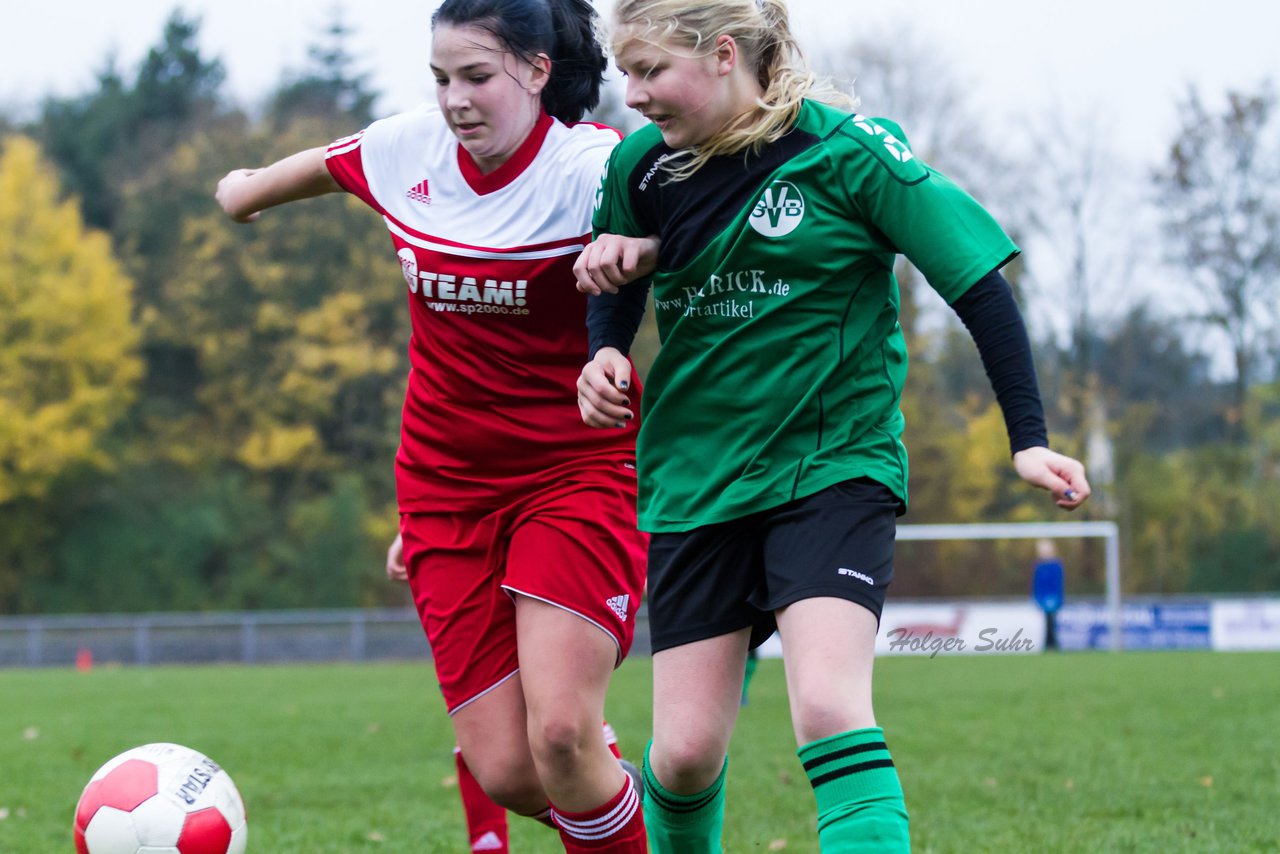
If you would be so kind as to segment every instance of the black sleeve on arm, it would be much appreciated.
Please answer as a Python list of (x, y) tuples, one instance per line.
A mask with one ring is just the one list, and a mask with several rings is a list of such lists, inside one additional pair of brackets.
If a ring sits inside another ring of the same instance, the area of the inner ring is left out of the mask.
[(1004, 416), (1012, 454), (1030, 447), (1047, 446), (1047, 430), (1027, 330), (1008, 283), (997, 269), (986, 275), (953, 303), (952, 307), (965, 325), (976, 344), (984, 367)]
[(601, 348), (610, 347), (617, 349), (624, 355), (628, 355), (645, 311), (650, 279), (645, 279), (622, 286), (616, 294), (605, 293), (588, 298), (586, 323), (588, 332), (588, 360), (592, 359)]

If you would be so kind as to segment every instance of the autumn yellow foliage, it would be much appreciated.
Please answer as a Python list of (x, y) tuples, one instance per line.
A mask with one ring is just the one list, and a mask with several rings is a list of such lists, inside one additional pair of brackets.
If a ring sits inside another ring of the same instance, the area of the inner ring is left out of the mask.
[(0, 149), (0, 504), (20, 496), (42, 496), (54, 479), (75, 465), (108, 463), (101, 441), (132, 401), (142, 367), (136, 352), (139, 334), (131, 318), (131, 282), (117, 262), (106, 234), (85, 228), (75, 200), (61, 200), (57, 177), (33, 140), (18, 136), (7, 138)]

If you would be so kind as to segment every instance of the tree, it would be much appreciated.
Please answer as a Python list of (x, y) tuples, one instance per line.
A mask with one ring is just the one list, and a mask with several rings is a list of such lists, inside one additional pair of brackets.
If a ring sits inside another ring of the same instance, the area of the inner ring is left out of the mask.
[(810, 63), (819, 74), (828, 76), (837, 88), (853, 93), (858, 99), (857, 111), (871, 117), (887, 117), (900, 125), (908, 136), (913, 153), (973, 192), (998, 215), (1004, 226), (1021, 232), (1021, 206), (1017, 203), (1026, 190), (1018, 170), (1009, 168), (1012, 160), (1007, 141), (986, 131), (987, 124), (965, 91), (965, 83), (940, 46), (925, 39), (908, 26), (902, 25), (856, 38), (839, 50), (816, 54)]
[(354, 198), (339, 195), (272, 209), (251, 227), (233, 223), (211, 201), (214, 176), (239, 163), (264, 163), (330, 138), (314, 119), (298, 120), (283, 134), (266, 129), (236, 144), (225, 127), (194, 135), (172, 159), (165, 182), (186, 192), (204, 191), (203, 207), (186, 215), (178, 242), (148, 263), (162, 266), (145, 320), (150, 346), (188, 354), (182, 360), (194, 386), (155, 426), (166, 437), (158, 446), (185, 455), (181, 437), (193, 431), (205, 437), (201, 454), (297, 482), (369, 465), (361, 474), (389, 486), (406, 365), (404, 346), (407, 336), (402, 276), (388, 256), (386, 232), (380, 221)]
[(167, 21), (158, 44), (150, 50), (129, 82), (112, 56), (98, 73), (97, 90), (79, 97), (46, 99), (33, 132), (62, 171), (68, 190), (80, 197), (86, 221), (94, 227), (112, 230), (118, 213), (123, 186), (151, 167), (183, 134), (189, 123), (216, 107), (225, 74), (221, 62), (204, 60), (196, 46), (200, 22), (175, 11)]
[(89, 225), (99, 228), (110, 228), (116, 206), (116, 193), (110, 183), (106, 160), (123, 145), (128, 135), (126, 120), (128, 114), (126, 85), (112, 56), (97, 73), (98, 89), (91, 94), (69, 99), (49, 98), (43, 105), (38, 125), (33, 129), (48, 155), (59, 167), (68, 190), (80, 199), (84, 217)]
[(131, 284), (114, 257), (105, 234), (86, 229), (74, 201), (60, 202), (57, 180), (32, 139), (13, 136), (5, 141), (0, 158), (0, 504), (20, 496), (42, 496), (53, 480), (77, 465), (107, 463), (100, 441), (132, 401), (141, 367), (135, 351), (139, 335), (131, 319)]
[[(1143, 282), (1136, 274), (1142, 249), (1151, 243), (1139, 238), (1139, 204), (1131, 196), (1136, 188), (1118, 153), (1108, 147), (1105, 137), (1094, 131), (1095, 122), (1069, 117), (1062, 109), (1051, 109), (1032, 128), (1028, 137), (1036, 157), (1026, 176), (1033, 200), (1028, 220), (1031, 225), (1028, 278), (1039, 299), (1048, 340), (1065, 340), (1066, 347), (1051, 349), (1059, 372), (1054, 402), (1062, 415), (1055, 444), (1059, 449), (1082, 458), (1088, 469), (1094, 496), (1085, 512), (1109, 517), (1115, 515), (1113, 432), (1114, 403), (1104, 395), (1105, 373), (1112, 373), (1099, 345)], [(1145, 263), (1140, 269), (1147, 275), (1158, 265)], [(1128, 406), (1122, 397), (1118, 405)]]
[[(829, 78), (837, 88), (857, 96), (857, 111), (868, 116), (890, 118), (903, 129), (914, 155), (956, 181), (992, 211), (1015, 240), (1026, 230), (1025, 190), (1017, 169), (1010, 168), (1011, 155), (1005, 140), (983, 132), (986, 124), (966, 94), (961, 77), (947, 60), (945, 51), (908, 26), (901, 25), (878, 32), (865, 33), (840, 49), (817, 54), (810, 61), (816, 72)], [(918, 340), (922, 325), (919, 315), (936, 317), (942, 302), (926, 297), (923, 276), (902, 258), (895, 269), (901, 290), (901, 323), (909, 343)], [(1020, 265), (1016, 262), (1004, 271), (1017, 290)], [(943, 313), (943, 323), (959, 323), (947, 312)]]
[(366, 125), (372, 118), (372, 108), (379, 94), (368, 87), (369, 74), (353, 72), (355, 61), (347, 46), (353, 30), (344, 23), (341, 6), (333, 6), (329, 23), (321, 31), (320, 40), (308, 47), (308, 65), (301, 74), (287, 78), (270, 98), (269, 113), (276, 125), (282, 127), (298, 116), (341, 117), (348, 120), (353, 127)]
[(1050, 334), (1066, 334), (1068, 346), (1064, 355), (1070, 376), (1065, 400), (1068, 417), (1078, 432), (1085, 430), (1089, 412), (1098, 404), (1100, 354), (1095, 347), (1101, 329), (1117, 317), (1134, 290), (1135, 247), (1143, 244), (1138, 240), (1134, 212), (1138, 205), (1124, 196), (1124, 172), (1117, 156), (1084, 122), (1066, 120), (1061, 110), (1052, 110), (1041, 125), (1031, 132), (1031, 144), (1038, 153), (1036, 165), (1028, 176), (1037, 202), (1028, 217), (1039, 248), (1028, 272), (1049, 311)]
[(1210, 356), (1189, 346), (1184, 330), (1176, 323), (1155, 316), (1155, 311), (1146, 303), (1138, 303), (1111, 327), (1094, 335), (1089, 348), (1104, 370), (1099, 372), (1101, 393), (1115, 420), (1118, 446), (1147, 454), (1165, 454), (1181, 449), (1224, 441), (1225, 434), (1222, 416), (1228, 396), (1224, 383), (1213, 380)]
[(1230, 419), (1233, 423), (1232, 439), (1239, 445), (1245, 442), (1244, 412), (1248, 394), (1269, 336), (1276, 330), (1280, 283), (1280, 109), (1275, 88), (1265, 82), (1256, 93), (1227, 92), (1225, 108), (1219, 113), (1211, 112), (1193, 86), (1181, 104), (1182, 122), (1165, 165), (1154, 174), (1154, 182), (1161, 205), (1169, 258), (1186, 272), (1198, 290), (1204, 307), (1191, 315), (1199, 325), (1223, 333), (1229, 343), (1234, 366), (1234, 389)]
[(220, 60), (207, 61), (203, 58), (196, 43), (201, 21), (197, 18), (186, 18), (178, 9), (166, 21), (160, 43), (150, 49), (139, 68), (133, 90), (133, 121), (139, 124), (157, 123), (176, 125), (217, 104), (225, 73)]

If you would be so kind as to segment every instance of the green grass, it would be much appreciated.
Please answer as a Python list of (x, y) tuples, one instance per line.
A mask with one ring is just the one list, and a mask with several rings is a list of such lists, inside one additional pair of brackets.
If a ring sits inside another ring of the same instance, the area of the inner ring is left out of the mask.
[[(877, 707), (906, 788), (915, 852), (1243, 852), (1280, 851), (1280, 654), (1130, 653), (1014, 657), (883, 658), (877, 665)], [(406, 664), (279, 667), (97, 668), (88, 674), (64, 670), (0, 671), (0, 853), (71, 851), (70, 822), (79, 791), (96, 766), (123, 749), (151, 741), (176, 741), (204, 751), (228, 768), (248, 802), (252, 854), (466, 851), (456, 796), (448, 725), (427, 666)], [(731, 754), (725, 851), (816, 852), (812, 796), (794, 754), (780, 662), (764, 661), (740, 720)], [(618, 671), (609, 712), (626, 754), (638, 757), (649, 732), (649, 660), (638, 657)], [(528, 822), (512, 821), (513, 849), (520, 854), (560, 851), (552, 833)]]

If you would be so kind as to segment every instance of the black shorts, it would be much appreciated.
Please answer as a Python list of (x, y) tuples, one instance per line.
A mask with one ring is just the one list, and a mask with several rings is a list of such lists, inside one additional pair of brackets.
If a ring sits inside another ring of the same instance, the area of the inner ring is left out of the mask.
[(773, 611), (801, 600), (819, 597), (838, 597), (864, 606), (879, 619), (892, 574), (897, 517), (903, 510), (902, 502), (885, 486), (866, 477), (839, 483), (810, 496), (742, 518), (677, 533), (654, 533), (649, 540), (648, 609), (652, 652), (752, 627), (751, 648), (763, 643), (777, 628)]

